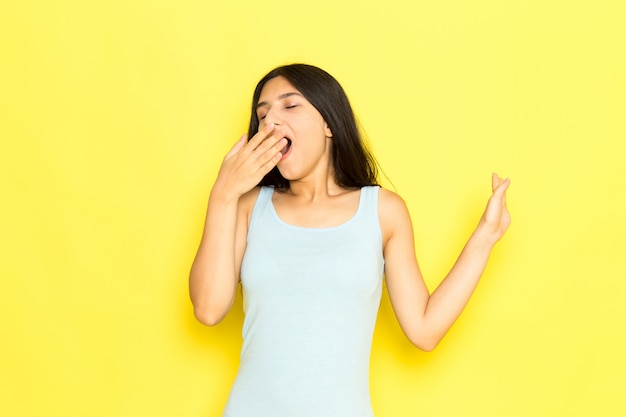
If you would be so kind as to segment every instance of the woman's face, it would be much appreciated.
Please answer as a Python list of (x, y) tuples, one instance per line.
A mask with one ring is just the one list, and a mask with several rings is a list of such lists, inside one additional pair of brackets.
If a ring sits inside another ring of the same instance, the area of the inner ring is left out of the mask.
[(279, 76), (268, 81), (262, 89), (256, 109), (257, 116), (259, 120), (259, 130), (271, 123), (275, 124), (276, 129), (283, 129), (289, 143), (283, 150), (283, 157), (277, 166), (282, 176), (289, 181), (303, 180), (319, 172), (325, 175), (330, 168), (329, 159), (332, 133), (321, 115), (317, 110), (286, 78)]

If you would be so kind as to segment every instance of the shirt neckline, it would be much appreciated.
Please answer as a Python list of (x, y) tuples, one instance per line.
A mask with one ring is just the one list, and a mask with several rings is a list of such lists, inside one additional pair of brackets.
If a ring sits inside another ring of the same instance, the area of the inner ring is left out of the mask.
[(274, 187), (267, 187), (270, 189), (268, 195), (268, 200), (271, 213), (280, 224), (289, 228), (297, 230), (312, 231), (326, 231), (339, 229), (345, 227), (354, 222), (361, 212), (364, 205), (365, 191), (364, 193), (364, 187), (359, 188), (359, 201), (357, 209), (351, 217), (344, 222), (335, 226), (323, 227), (307, 227), (295, 225), (284, 221), (278, 214), (273, 203), (272, 197), (274, 192)]

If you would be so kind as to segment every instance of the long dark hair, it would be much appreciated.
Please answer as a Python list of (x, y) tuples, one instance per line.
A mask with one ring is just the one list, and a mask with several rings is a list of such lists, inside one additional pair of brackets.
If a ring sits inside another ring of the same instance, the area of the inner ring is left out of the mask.
[[(377, 185), (377, 165), (375, 159), (365, 146), (358, 128), (354, 114), (346, 94), (337, 80), (325, 71), (317, 67), (304, 64), (292, 64), (275, 68), (262, 78), (257, 85), (254, 92), (248, 135), (249, 139), (258, 132), (259, 122), (256, 109), (262, 89), (267, 82), (276, 77), (281, 76), (288, 80), (320, 113), (332, 133), (331, 148), (331, 158), (336, 182), (341, 186), (347, 188), (359, 188), (370, 185)], [(289, 188), (289, 181), (282, 176), (276, 166), (261, 181), (258, 185), (272, 186), (279, 188)]]

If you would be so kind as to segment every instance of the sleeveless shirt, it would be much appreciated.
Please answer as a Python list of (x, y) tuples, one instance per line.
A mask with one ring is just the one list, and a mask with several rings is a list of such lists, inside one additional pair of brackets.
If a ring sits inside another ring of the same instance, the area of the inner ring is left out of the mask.
[(382, 237), (378, 216), (378, 186), (361, 188), (358, 208), (353, 217), (339, 226), (326, 228), (307, 228), (291, 225), (281, 220), (272, 203), (273, 188), (262, 186), (251, 216), (241, 271), (244, 310), (243, 339), (240, 366), (224, 412), (223, 417), (373, 417), (369, 391), (369, 365), (373, 331), (381, 298), (383, 270)]

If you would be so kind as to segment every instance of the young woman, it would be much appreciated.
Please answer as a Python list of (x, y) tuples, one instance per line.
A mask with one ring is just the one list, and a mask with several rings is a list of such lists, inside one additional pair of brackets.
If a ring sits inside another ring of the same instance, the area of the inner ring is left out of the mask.
[(412, 225), (405, 203), (397, 194), (377, 186), (375, 162), (363, 145), (350, 104), (341, 86), (326, 72), (310, 65), (297, 64), (275, 68), (260, 81), (254, 92), (249, 130), (225, 156), (209, 200), (204, 234), (190, 273), (190, 294), (197, 320), (210, 326), (219, 323), (230, 309), (240, 280), (243, 288), (245, 315), (240, 367), (223, 416), (229, 417), (372, 417), (368, 378), (371, 343), (384, 275), (393, 309), (406, 336), (420, 349), (430, 351), (435, 347), (463, 310), (478, 282), (494, 244), (500, 239), (511, 222), (504, 197), (510, 181), (492, 175), (493, 193), (476, 228), (451, 271), (431, 295), (427, 289), (416, 261)]

